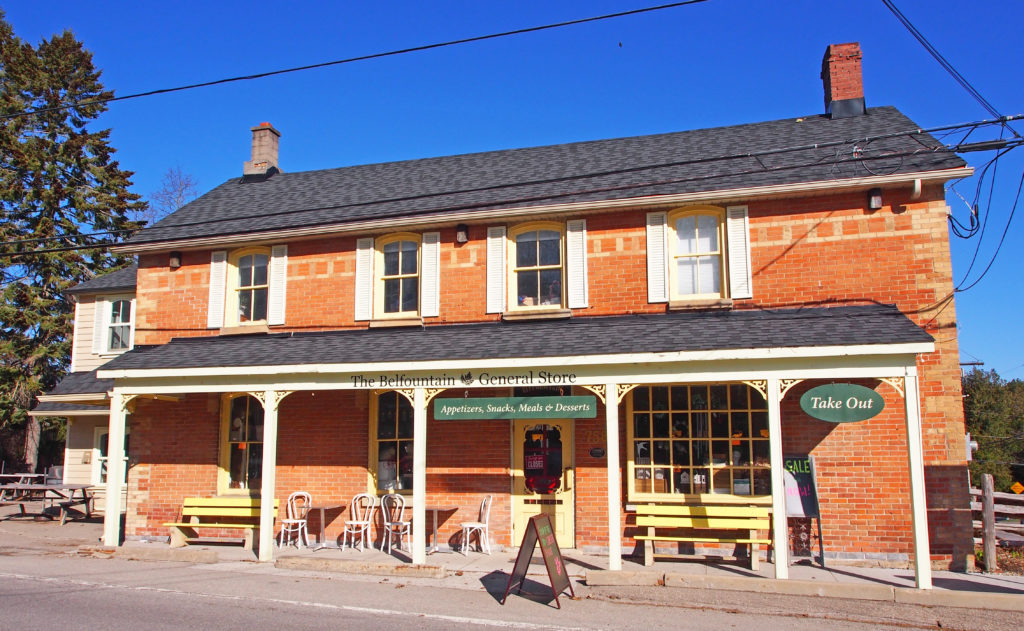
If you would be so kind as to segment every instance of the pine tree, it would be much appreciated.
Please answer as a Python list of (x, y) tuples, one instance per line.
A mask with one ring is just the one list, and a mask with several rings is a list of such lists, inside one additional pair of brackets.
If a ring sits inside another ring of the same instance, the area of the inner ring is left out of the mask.
[(145, 209), (138, 195), (129, 192), (131, 172), (121, 169), (109, 144), (110, 130), (93, 130), (90, 126), (106, 108), (105, 104), (87, 102), (113, 95), (100, 84), (100, 71), (94, 67), (91, 55), (69, 30), (32, 46), (17, 37), (0, 10), (0, 278), (0, 431), (12, 431), (27, 423), (24, 462), (35, 468), (40, 425), (27, 415), (39, 393), (53, 387), (69, 366), (72, 329), (73, 305), (63, 291), (76, 284), (130, 263), (128, 257), (111, 255), (105, 246), (120, 241), (138, 226), (128, 215)]

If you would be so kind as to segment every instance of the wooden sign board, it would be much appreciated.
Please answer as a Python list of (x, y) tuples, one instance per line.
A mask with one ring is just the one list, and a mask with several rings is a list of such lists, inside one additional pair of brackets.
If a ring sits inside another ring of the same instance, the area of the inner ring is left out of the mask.
[(527, 524), (516, 560), (501, 602), (503, 605), (513, 586), (518, 586), (517, 594), (521, 592), (536, 545), (540, 546), (556, 606), (560, 608), (558, 597), (566, 588), (574, 598), (574, 594), (564, 561), (556, 541), (549, 515), (539, 514), (531, 517)]

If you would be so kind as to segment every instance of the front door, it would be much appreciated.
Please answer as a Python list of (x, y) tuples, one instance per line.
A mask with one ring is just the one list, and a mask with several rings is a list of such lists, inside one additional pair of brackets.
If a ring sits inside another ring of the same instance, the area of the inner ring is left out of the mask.
[(513, 542), (516, 546), (521, 540), (529, 519), (533, 515), (544, 513), (550, 517), (559, 547), (565, 549), (574, 547), (574, 511), (573, 422), (569, 420), (514, 420), (513, 425)]

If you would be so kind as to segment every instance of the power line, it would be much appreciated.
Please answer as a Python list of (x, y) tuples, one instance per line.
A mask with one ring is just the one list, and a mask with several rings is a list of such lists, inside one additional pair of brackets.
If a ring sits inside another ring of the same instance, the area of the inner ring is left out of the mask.
[(251, 80), (314, 69), (429, 50), (535, 32), (657, 11), (706, 2), (708, 0), (686, 0), (684, 1), (549, 24), (430, 44), (301, 66), (174, 87), (154, 90), (117, 97), (102, 98), (66, 103), (55, 106), (30, 110), (25, 110), (0, 116), (1, 120), (77, 107), (138, 98), (187, 90), (241, 81)]
[[(995, 107), (981, 95), (979, 91), (949, 62), (943, 56), (890, 0), (882, 0), (883, 4), (890, 10), (905, 27), (954, 79), (994, 117), (998, 118), (1002, 116)], [(1005, 125), (1018, 139), (1022, 136), (1008, 124)]]
[(967, 287), (962, 287), (962, 283), (966, 282), (966, 278), (961, 282), (961, 286), (956, 289), (957, 292), (964, 292), (976, 286), (986, 275), (994, 263), (1004, 242), (1015, 213), (1020, 198), (1021, 192), (1024, 187), (1024, 172), (1022, 172), (1021, 180), (1006, 225), (995, 250), (988, 264), (979, 277)]

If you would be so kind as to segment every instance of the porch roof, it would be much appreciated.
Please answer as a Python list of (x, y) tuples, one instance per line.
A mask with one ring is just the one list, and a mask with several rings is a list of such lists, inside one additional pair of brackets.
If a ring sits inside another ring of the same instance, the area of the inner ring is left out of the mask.
[(329, 364), (353, 364), (558, 357), (751, 349), (886, 345), (934, 342), (932, 337), (892, 305), (845, 306), (841, 307), (679, 313), (576, 318), (554, 321), (496, 322), (459, 325), (366, 329), (326, 332), (241, 335), (175, 339), (164, 345), (137, 347), (101, 367), (105, 371)]

